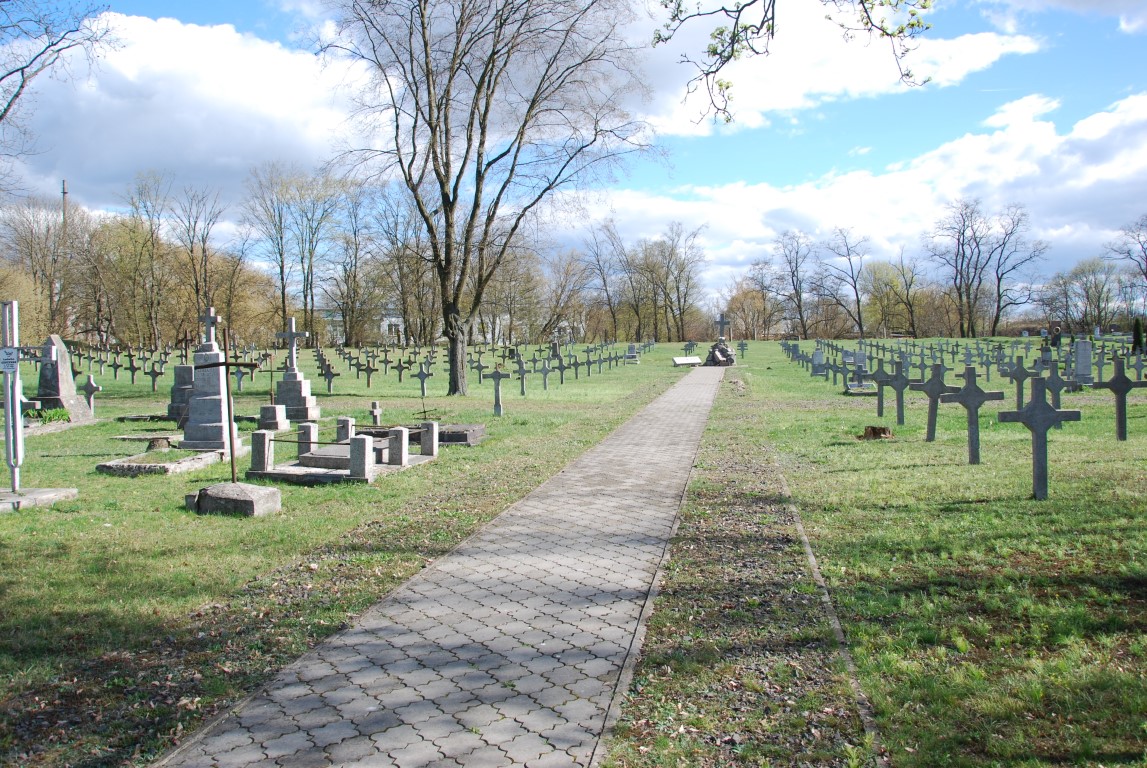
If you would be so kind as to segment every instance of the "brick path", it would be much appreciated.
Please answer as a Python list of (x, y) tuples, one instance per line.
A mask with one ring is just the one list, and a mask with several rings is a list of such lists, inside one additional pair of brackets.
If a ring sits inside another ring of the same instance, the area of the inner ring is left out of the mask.
[(639, 650), (640, 622), (678, 512), (692, 464), (723, 369), (697, 368), (596, 446), (361, 617), (356, 626), (333, 637), (284, 670), (268, 687), (233, 713), (204, 730), (156, 765), (165, 767), (317, 766), (523, 766), (530, 768), (591, 765), (627, 668)]

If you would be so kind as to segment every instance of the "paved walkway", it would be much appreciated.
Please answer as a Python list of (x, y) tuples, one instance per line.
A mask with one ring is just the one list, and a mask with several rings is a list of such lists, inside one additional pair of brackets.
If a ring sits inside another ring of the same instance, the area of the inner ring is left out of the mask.
[(283, 671), (263, 692), (158, 763), (162, 767), (335, 766), (523, 766), (530, 768), (591, 765), (612, 707), (639, 646), (639, 625), (667, 546), (723, 368), (697, 368), (599, 444), (362, 616), (355, 627), (333, 637)]

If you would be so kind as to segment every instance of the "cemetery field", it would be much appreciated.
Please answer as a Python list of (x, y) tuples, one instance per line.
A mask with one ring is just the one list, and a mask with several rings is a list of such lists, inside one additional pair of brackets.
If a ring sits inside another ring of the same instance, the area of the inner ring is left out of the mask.
[[(320, 440), (333, 439), (335, 417), (349, 415), (368, 425), (370, 401), (381, 401), (383, 425), (415, 425), (428, 417), (446, 423), (486, 424), (487, 438), (478, 447), (444, 446), (438, 460), (363, 485), (281, 486), (282, 513), (246, 519), (196, 515), (183, 509), (184, 494), (231, 477), (227, 462), (185, 474), (123, 478), (96, 473), (96, 463), (144, 452), (147, 443), (116, 440), (125, 435), (179, 434), (172, 421), (116, 421), (117, 417), (165, 413), (171, 373), (159, 379), (156, 394), (146, 378), (131, 386), (126, 375), (97, 377), (96, 424), (45, 434), (29, 434), (21, 487), (75, 487), (79, 499), (0, 515), (0, 764), (37, 766), (144, 765), (210, 717), (240, 699), (320, 639), (330, 634), (578, 456), (687, 373), (668, 363), (675, 350), (663, 347), (628, 365), (559, 383), (556, 371), (543, 392), (540, 375), (529, 377), (526, 398), (514, 378), (503, 382), (504, 417), (492, 417), (492, 383), (471, 381), (471, 396), (448, 399), (441, 365), (422, 400), (417, 379), (375, 374), (371, 387), (344, 368), (331, 396), (305, 359), (322, 411)], [(266, 374), (258, 374), (236, 397), (239, 416), (255, 416), (270, 393)], [(293, 458), (290, 445), (276, 448), (278, 460)], [(29, 368), (22, 376), (34, 394), (35, 373)], [(238, 459), (240, 478), (250, 459)], [(244, 435), (256, 425), (242, 421)]]
[[(1006, 392), (1005, 401), (984, 405), (980, 420), (982, 465), (968, 465), (965, 410), (954, 403), (940, 406), (935, 443), (925, 442), (926, 398), (907, 391), (906, 425), (897, 426), (891, 395), (879, 420), (874, 397), (852, 397), (785, 358), (777, 344), (755, 343), (727, 375), (714, 407), (639, 666), (609, 759), (611, 766), (873, 764), (880, 753), (896, 766), (1146, 765), (1147, 747), (1147, 389), (1129, 395), (1127, 442), (1116, 442), (1112, 393), (1091, 389), (1063, 395), (1063, 407), (1082, 411), (1082, 420), (1049, 432), (1049, 499), (1032, 500), (1031, 435), (1023, 425), (997, 423), (997, 411), (1015, 409), (1015, 386), (994, 376), (982, 388)], [(866, 733), (818, 586), (811, 576), (794, 510), (799, 513), (845, 635), (860, 687), (870, 700), (876, 738)], [(857, 440), (868, 425), (889, 426), (892, 440)]]

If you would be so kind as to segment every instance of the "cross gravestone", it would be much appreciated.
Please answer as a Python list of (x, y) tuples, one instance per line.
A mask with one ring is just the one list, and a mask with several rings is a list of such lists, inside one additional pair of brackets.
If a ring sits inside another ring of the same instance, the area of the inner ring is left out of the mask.
[(1097, 382), (1092, 387), (1096, 389), (1107, 389), (1115, 395), (1115, 407), (1116, 437), (1118, 441), (1127, 441), (1127, 396), (1133, 389), (1147, 387), (1147, 382), (1131, 380), (1125, 373), (1125, 362), (1122, 357), (1114, 356), (1113, 361), (1114, 371), (1111, 379), (1105, 382)]
[(1045, 383), (1043, 379), (1037, 378), (1031, 381), (1032, 388), (1030, 401), (1023, 409), (998, 413), (998, 421), (1002, 423), (1021, 423), (1031, 431), (1032, 441), (1033, 488), (1033, 499), (1043, 500), (1048, 497), (1047, 433), (1055, 424), (1067, 421), (1079, 421), (1081, 417), (1080, 411), (1057, 410), (1047, 402)]
[(912, 382), (903, 374), (903, 363), (900, 361), (895, 361), (895, 373), (888, 379), (888, 386), (892, 388), (896, 393), (896, 417), (898, 425), (905, 425), (904, 410), (904, 392)]
[(85, 401), (94, 419), (94, 402), (95, 394), (103, 390), (102, 386), (96, 384), (92, 375), (88, 374), (86, 380), (81, 386), (76, 389), (84, 394)]
[(957, 392), (959, 388), (944, 384), (944, 367), (942, 363), (934, 363), (932, 367), (932, 375), (927, 381), (910, 384), (910, 390), (923, 392), (928, 398), (927, 424), (925, 442), (935, 442), (936, 425), (938, 414), (938, 405), (943, 395)]
[(501, 384), (504, 379), (510, 378), (510, 374), (502, 371), (501, 369), (496, 367), (491, 373), (483, 375), (485, 379), (494, 380), (494, 415), (499, 417), (503, 415), (503, 410), (501, 396)]
[(188, 403), (186, 423), (184, 427), (184, 438), (179, 445), (181, 449), (222, 451), (226, 455), (245, 452), (234, 422), (231, 402), (227, 396), (226, 380), (228, 364), (216, 341), (216, 327), (220, 320), (212, 306), (200, 318), (205, 327), (204, 342), (195, 350), (194, 357), (195, 374), (192, 393)]
[(425, 364), (420, 365), (418, 373), (412, 375), (420, 381), (420, 394), (422, 398), (427, 397), (426, 380), (434, 376), (429, 370), (429, 365), (424, 363)]
[(977, 382), (977, 369), (971, 365), (967, 365), (963, 374), (964, 385), (958, 391), (941, 395), (940, 401), (944, 403), (958, 403), (964, 407), (967, 413), (968, 457), (971, 465), (980, 465), (979, 432), (979, 409), (987, 401), (1004, 400), (1004, 393), (1000, 391), (987, 392), (980, 388)]
[(1016, 385), (1016, 409), (1019, 410), (1023, 408), (1023, 404), (1024, 382), (1032, 378), (1036, 375), (1031, 371), (1027, 370), (1024, 364), (1024, 358), (1017, 355), (1015, 364), (1009, 368), (1007, 375)]
[(297, 368), (297, 341), (309, 337), (309, 332), (296, 330), (295, 318), (288, 319), (288, 331), (276, 333), (276, 338), (287, 340), (288, 353), (283, 376), (275, 385), (275, 403), (285, 406), (287, 420), (294, 422), (316, 422), (320, 417), (320, 408), (315, 397), (311, 394), (310, 383)]
[(716, 323), (718, 330), (718, 336), (722, 338), (726, 336), (727, 329), (730, 324), (725, 318), (724, 313), (721, 313)]

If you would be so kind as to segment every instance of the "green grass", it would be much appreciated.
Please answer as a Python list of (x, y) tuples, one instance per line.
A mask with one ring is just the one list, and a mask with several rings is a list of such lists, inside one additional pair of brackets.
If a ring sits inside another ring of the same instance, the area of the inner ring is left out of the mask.
[[(384, 424), (416, 424), (425, 405), (441, 423), (486, 423), (488, 438), (478, 448), (446, 447), (436, 462), (380, 479), (370, 486), (282, 487), (283, 513), (251, 519), (195, 515), (183, 509), (183, 495), (230, 477), (227, 462), (183, 475), (118, 478), (95, 473), (96, 463), (137, 453), (141, 445), (115, 436), (175, 433), (172, 422), (115, 421), (114, 417), (164, 413), (171, 373), (153, 396), (148, 378), (134, 386), (105, 376), (96, 403), (97, 424), (28, 437), (22, 487), (78, 487), (79, 499), (0, 515), (0, 763), (28, 765), (142, 765), (204, 719), (252, 690), (276, 670), (331, 633), (565, 465), (685, 374), (667, 362), (673, 351), (667, 347), (633, 365), (559, 385), (555, 374), (546, 393), (535, 376), (525, 399), (508, 385), (503, 391), (506, 416), (493, 418), (491, 384), (473, 382), (469, 398), (445, 398), (445, 384), (424, 402), (418, 396), (418, 382), (375, 375), (371, 390), (345, 371), (330, 397), (319, 383), (321, 440), (333, 433), (335, 416), (350, 415), (368, 424), (370, 400), (381, 400)], [(237, 398), (239, 415), (255, 415), (269, 394), (265, 375)]]
[[(1082, 410), (1083, 419), (1049, 435), (1050, 499), (1031, 500), (1031, 440), (1025, 427), (996, 423), (996, 411), (1014, 409), (1014, 387), (995, 378), (985, 389), (1003, 389), (1008, 399), (981, 410), (981, 466), (967, 465), (964, 409), (941, 405), (936, 442), (924, 442), (925, 398), (908, 392), (906, 426), (896, 426), (894, 408), (877, 420), (874, 398), (850, 398), (786, 360), (776, 345), (759, 344), (729, 374), (709, 426), (675, 557), (708, 541), (688, 523), (699, 504), (714, 519), (737, 514), (738, 494), (775, 468), (783, 472), (817, 555), (894, 765), (1147, 765), (1147, 470), (1147, 394), (1138, 389), (1129, 400), (1129, 441), (1115, 441), (1113, 396), (1099, 389), (1064, 395), (1063, 407)], [(705, 566), (685, 560), (672, 569), (660, 607), (651, 624), (652, 654), (679, 650), (682, 636), (719, 640), (728, 630), (689, 613), (675, 597), (676, 585), (696, 578), (693, 593), (717, 593), (728, 585), (727, 569), (705, 578)], [(677, 748), (642, 742), (642, 728), (632, 728), (614, 750), (616, 765), (674, 765)], [(705, 675), (686, 670), (687, 679), (636, 694), (634, 708), (659, 695), (670, 701), (703, 701), (710, 684)], [(891, 426), (895, 439), (875, 442), (855, 439), (867, 425)], [(726, 752), (694, 764), (760, 764), (760, 760)], [(785, 531), (782, 520), (762, 523), (761, 536)], [(733, 484), (714, 495), (712, 483), (731, 475)], [(781, 622), (786, 638), (797, 637), (797, 622)], [(856, 733), (843, 728), (841, 741), (856, 744)], [(659, 642), (659, 621), (673, 626)], [(800, 760), (791, 756), (773, 758), (771, 765)], [(800, 724), (790, 716), (781, 720), (791, 728)], [(844, 761), (844, 746), (832, 760)]]

